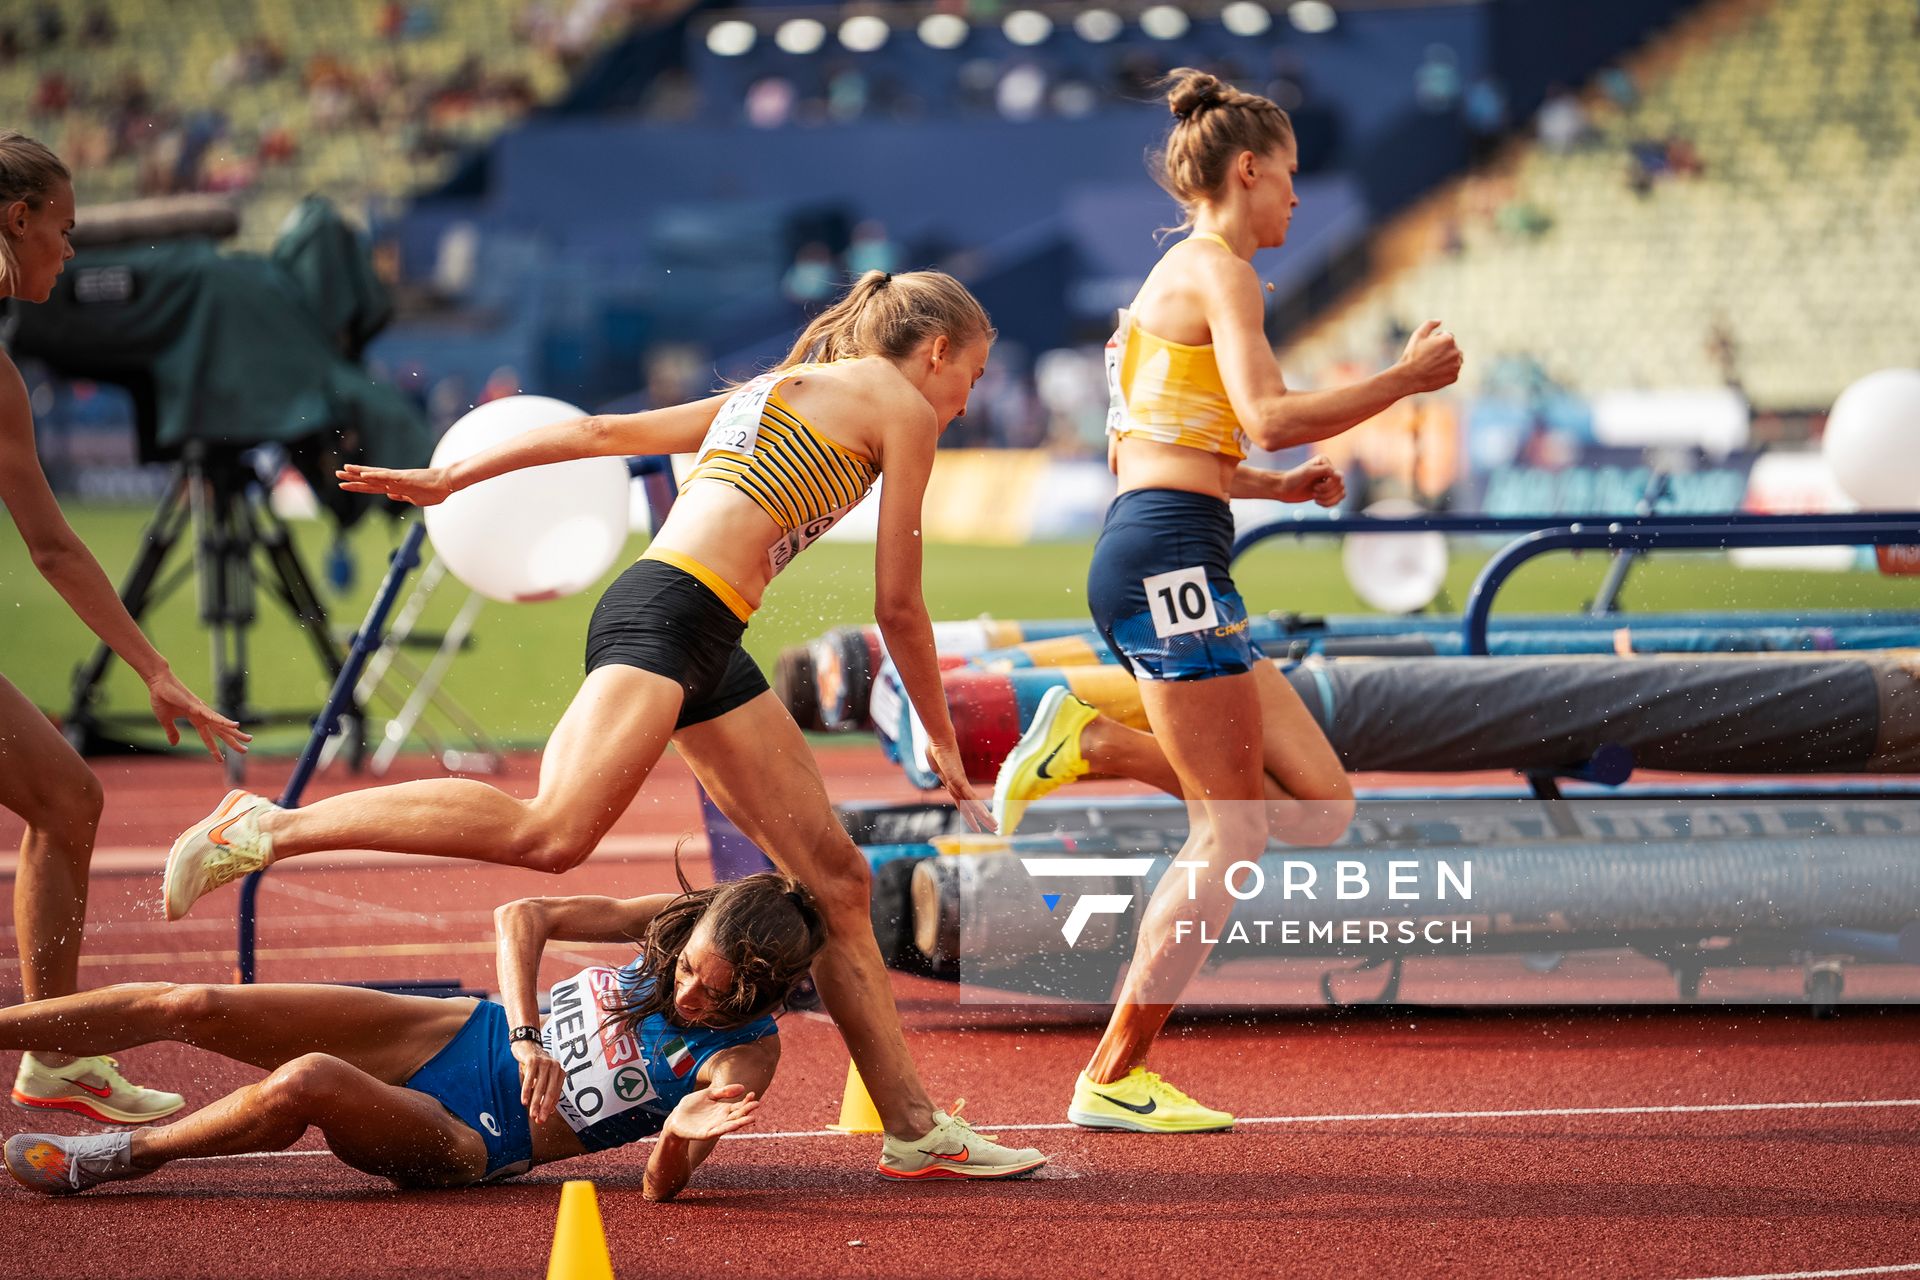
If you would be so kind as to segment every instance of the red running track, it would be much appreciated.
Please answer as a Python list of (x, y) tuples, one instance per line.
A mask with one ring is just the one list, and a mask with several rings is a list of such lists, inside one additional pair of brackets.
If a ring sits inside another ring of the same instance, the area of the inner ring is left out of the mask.
[[(1019, 1184), (897, 1186), (873, 1174), (878, 1139), (820, 1133), (835, 1114), (847, 1059), (835, 1030), (821, 1017), (789, 1018), (781, 1073), (753, 1136), (725, 1142), (680, 1203), (650, 1206), (639, 1195), (644, 1148), (589, 1157), (501, 1187), (400, 1195), (320, 1154), (312, 1136), (284, 1156), (179, 1164), (148, 1179), (56, 1203), (0, 1186), (0, 1275), (133, 1277), (541, 1276), (562, 1178), (597, 1182), (618, 1274), (625, 1276), (1609, 1275), (1683, 1277), (1837, 1273), (1920, 1264), (1920, 1011), (1855, 1007), (1822, 1024), (1791, 1008), (1298, 1012), (1184, 1022), (1168, 1034), (1157, 1062), (1172, 1079), (1252, 1120), (1234, 1134), (1165, 1138), (1028, 1127), (1060, 1124), (1071, 1080), (1098, 1036), (1098, 1014), (1058, 1009), (1025, 1014), (960, 1006), (950, 985), (895, 976), (914, 1048), (938, 1100), (966, 1093), (968, 1116), (1052, 1153), (1045, 1176)], [(267, 977), (345, 977), (432, 967), (486, 985), (485, 909), (512, 894), (553, 890), (631, 892), (667, 887), (671, 840), (698, 825), (684, 771), (666, 767), (604, 854), (562, 883), (527, 873), (351, 857), (269, 876), (263, 939)], [(87, 979), (223, 978), (231, 966), (231, 899), (212, 898), (181, 926), (156, 922), (158, 849), (219, 797), (211, 768), (108, 762), (109, 812), (94, 892)], [(176, 1045), (128, 1052), (128, 1070), (204, 1103), (253, 1077), (252, 1070)], [(898, 785), (867, 751), (822, 752), (836, 796), (897, 794)], [(8, 1108), (0, 1132), (83, 1126)], [(0, 999), (17, 999), (17, 978), (7, 973)]]

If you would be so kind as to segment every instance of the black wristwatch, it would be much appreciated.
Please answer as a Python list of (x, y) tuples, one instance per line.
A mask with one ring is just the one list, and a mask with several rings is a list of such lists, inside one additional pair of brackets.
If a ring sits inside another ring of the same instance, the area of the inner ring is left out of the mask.
[(524, 1041), (539, 1043), (541, 1039), (541, 1030), (536, 1026), (520, 1026), (512, 1029), (509, 1033), (509, 1044)]

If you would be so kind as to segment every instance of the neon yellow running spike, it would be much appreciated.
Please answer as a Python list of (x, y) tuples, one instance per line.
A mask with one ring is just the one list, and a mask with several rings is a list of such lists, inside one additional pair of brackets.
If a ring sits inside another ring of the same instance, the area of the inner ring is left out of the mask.
[(1105, 1085), (1092, 1082), (1084, 1071), (1077, 1077), (1068, 1119), (1081, 1127), (1155, 1133), (1197, 1133), (1232, 1129), (1234, 1115), (1204, 1106), (1156, 1074), (1138, 1066), (1120, 1080)]
[(996, 780), (992, 812), (1000, 835), (1014, 834), (1030, 803), (1089, 772), (1080, 747), (1081, 733), (1100, 713), (1063, 687), (1055, 687), (1044, 696), (1029, 727), (1004, 762)]

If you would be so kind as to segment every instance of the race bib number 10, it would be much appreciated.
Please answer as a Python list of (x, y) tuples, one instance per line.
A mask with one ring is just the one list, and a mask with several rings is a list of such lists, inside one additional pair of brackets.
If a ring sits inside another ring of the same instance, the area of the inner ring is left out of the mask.
[(1211, 629), (1218, 626), (1218, 618), (1204, 568), (1196, 566), (1144, 578), (1143, 584), (1148, 600), (1156, 636), (1163, 638)]

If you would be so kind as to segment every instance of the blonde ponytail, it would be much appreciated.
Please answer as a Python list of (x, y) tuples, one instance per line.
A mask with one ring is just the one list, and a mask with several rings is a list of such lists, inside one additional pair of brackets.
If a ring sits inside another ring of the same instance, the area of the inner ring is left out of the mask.
[(963, 284), (945, 272), (921, 271), (894, 274), (875, 270), (866, 272), (841, 297), (808, 324), (778, 368), (871, 355), (900, 359), (930, 337), (945, 336), (958, 347), (979, 338), (991, 340), (996, 334), (985, 311)]

